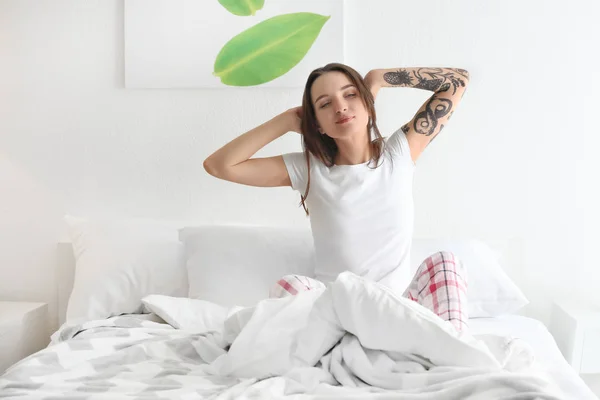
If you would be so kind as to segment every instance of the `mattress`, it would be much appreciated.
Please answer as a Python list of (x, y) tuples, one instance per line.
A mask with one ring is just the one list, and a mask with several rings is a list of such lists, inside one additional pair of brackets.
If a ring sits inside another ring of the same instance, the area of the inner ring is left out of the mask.
[(470, 329), (473, 334), (486, 334), (491, 333), (501, 335), (514, 335), (527, 341), (534, 350), (536, 359), (545, 366), (547, 371), (553, 378), (558, 386), (573, 399), (584, 400), (599, 400), (575, 371), (567, 362), (561, 353), (552, 335), (541, 321), (528, 317), (516, 315), (508, 315), (494, 318), (477, 318), (469, 321)]

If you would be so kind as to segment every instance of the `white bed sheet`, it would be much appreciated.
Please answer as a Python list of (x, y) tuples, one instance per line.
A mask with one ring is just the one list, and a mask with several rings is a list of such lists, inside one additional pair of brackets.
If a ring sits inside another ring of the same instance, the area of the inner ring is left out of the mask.
[(560, 351), (552, 335), (541, 321), (520, 315), (508, 315), (494, 318), (479, 318), (470, 320), (469, 324), (472, 334), (484, 334), (513, 335), (521, 338), (527, 341), (535, 351), (536, 359), (547, 366), (547, 371), (555, 380), (556, 384), (560, 387), (575, 400), (599, 400), (576, 372), (567, 362)]

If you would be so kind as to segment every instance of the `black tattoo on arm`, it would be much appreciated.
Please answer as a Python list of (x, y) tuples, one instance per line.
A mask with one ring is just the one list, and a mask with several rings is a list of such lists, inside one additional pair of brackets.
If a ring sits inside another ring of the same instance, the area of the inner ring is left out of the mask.
[(417, 133), (429, 136), (433, 133), (438, 125), (438, 120), (451, 112), (453, 106), (452, 101), (446, 98), (440, 98), (434, 94), (425, 105), (425, 109), (417, 114), (414, 119), (414, 128)]
[[(431, 90), (435, 92), (427, 101), (410, 122), (403, 125), (400, 129), (407, 135), (412, 128), (415, 133), (428, 137), (426, 148), (444, 128), (447, 120), (453, 115), (454, 107), (459, 101), (460, 89), (466, 87), (470, 76), (467, 71), (462, 69), (440, 68), (408, 68), (395, 71), (388, 71), (383, 74), (383, 79), (390, 85), (396, 85)], [(462, 91), (461, 99), (464, 94), (465, 90)]]
[(455, 72), (460, 75), (467, 80), (469, 80), (470, 76), (468, 71), (464, 69), (456, 68), (448, 68), (451, 70)]
[(411, 87), (421, 89), (433, 91), (444, 90), (448, 90), (452, 84), (454, 94), (458, 88), (466, 86), (465, 80), (468, 80), (468, 72), (462, 69), (446, 68), (413, 68), (409, 69), (401, 69), (397, 71), (389, 72), (384, 73), (383, 78), (385, 82), (393, 86)]
[(430, 145), (433, 140), (437, 137), (439, 133), (443, 130), (444, 126), (443, 123), (440, 127), (440, 128), (437, 134), (433, 135), (427, 144), (426, 147)]
[(399, 70), (395, 72), (388, 72), (384, 73), (384, 80), (388, 83), (392, 85), (400, 85), (413, 86), (413, 79), (408, 71), (404, 70)]

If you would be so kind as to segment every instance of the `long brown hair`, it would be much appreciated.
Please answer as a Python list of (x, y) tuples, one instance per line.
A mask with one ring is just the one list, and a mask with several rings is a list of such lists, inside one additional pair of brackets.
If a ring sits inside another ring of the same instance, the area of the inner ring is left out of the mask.
[(370, 116), (367, 129), (370, 138), (375, 134), (375, 139), (370, 142), (372, 156), (368, 164), (374, 161), (376, 169), (385, 148), (385, 142), (376, 124), (376, 114), (373, 95), (358, 72), (349, 66), (339, 63), (330, 63), (322, 67), (315, 69), (310, 73), (305, 86), (302, 103), (301, 133), (308, 173), (307, 187), (304, 195), (301, 194), (301, 203), (308, 217), (309, 213), (305, 203), (310, 187), (310, 161), (309, 152), (328, 167), (333, 166), (335, 158), (338, 153), (338, 148), (334, 139), (325, 134), (320, 134), (311, 95), (311, 88), (316, 79), (327, 72), (336, 71), (344, 73), (356, 87), (366, 109)]

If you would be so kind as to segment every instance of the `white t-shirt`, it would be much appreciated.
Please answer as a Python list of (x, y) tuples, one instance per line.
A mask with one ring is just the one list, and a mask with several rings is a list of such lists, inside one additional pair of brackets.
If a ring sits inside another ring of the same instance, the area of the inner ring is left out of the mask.
[[(329, 168), (310, 153), (311, 180), (306, 204), (309, 211), (316, 258), (315, 278), (325, 282), (332, 282), (341, 272), (351, 271), (368, 279), (380, 282), (395, 290), (403, 291), (410, 281), (410, 251), (413, 232), (414, 210), (412, 187), (415, 165), (411, 158), (409, 146), (405, 133), (400, 128), (387, 139), (387, 145), (376, 169), (373, 162), (353, 165), (335, 165)], [(283, 158), (290, 177), (292, 188), (304, 195), (307, 183), (307, 166), (304, 152), (283, 154)]]

